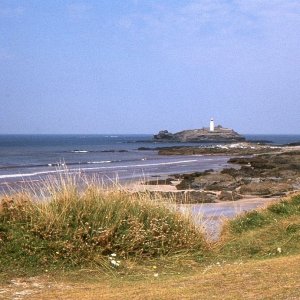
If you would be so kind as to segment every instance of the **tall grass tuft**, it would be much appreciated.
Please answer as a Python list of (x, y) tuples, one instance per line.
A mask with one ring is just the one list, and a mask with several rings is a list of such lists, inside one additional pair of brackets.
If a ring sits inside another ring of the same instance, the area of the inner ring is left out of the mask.
[(110, 190), (101, 188), (94, 184), (87, 184), (83, 190), (79, 190), (72, 180), (65, 179), (58, 182), (48, 182), (46, 191), (38, 194), (44, 194), (44, 199), (41, 199), (31, 192), (26, 191), (3, 197), (0, 206), (0, 272), (7, 268), (17, 267), (24, 268), (69, 268), (73, 266), (86, 266), (92, 263), (101, 263), (110, 254), (117, 253), (120, 258), (138, 258), (155, 257), (176, 254), (184, 252), (190, 253), (194, 252), (205, 253), (207, 246), (202, 233), (191, 220), (179, 213), (171, 210), (164, 204), (158, 201), (150, 200), (146, 195), (132, 194), (123, 190), (116, 189)]

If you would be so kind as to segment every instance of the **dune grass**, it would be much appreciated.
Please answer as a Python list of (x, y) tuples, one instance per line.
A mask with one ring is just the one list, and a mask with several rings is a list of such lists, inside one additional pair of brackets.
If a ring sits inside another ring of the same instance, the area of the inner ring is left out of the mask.
[(123, 191), (102, 189), (90, 184), (80, 191), (72, 181), (68, 182), (57, 184), (49, 184), (46, 192), (47, 198), (42, 200), (29, 192), (25, 192), (3, 197), (0, 208), (0, 273), (11, 271), (16, 274), (38, 274), (50, 270), (65, 270), (75, 268), (93, 267), (108, 270), (112, 268), (122, 268), (121, 260), (126, 260), (130, 259), (139, 260), (197, 252), (198, 257), (205, 254), (208, 250), (208, 244), (205, 240), (200, 229), (196, 227), (190, 219), (179, 213), (171, 210), (165, 205), (155, 200), (150, 200), (145, 195), (131, 194)]
[(223, 229), (221, 237), (219, 254), (228, 257), (235, 259), (248, 258), (264, 258), (282, 255), (296, 254), (300, 254), (300, 194), (287, 199), (283, 199), (279, 202), (271, 205), (264, 209), (248, 212), (227, 222)]
[[(174, 205), (168, 205), (159, 199), (150, 198), (146, 193), (128, 193), (123, 188), (103, 189), (93, 183), (88, 183), (79, 190), (75, 181), (64, 179), (58, 182), (50, 182), (36, 194), (31, 191), (25, 191), (6, 196), (1, 199), (0, 212), (0, 280), (8, 291), (14, 292), (21, 287), (8, 284), (8, 279), (15, 278), (21, 275), (28, 279), (31, 275), (40, 275), (33, 278), (33, 284), (41, 279), (45, 288), (51, 280), (62, 282), (67, 286), (76, 287), (68, 290), (60, 287), (46, 290), (50, 300), (57, 294), (62, 299), (80, 298), (85, 299), (97, 299), (99, 293), (105, 293), (107, 299), (121, 296), (125, 299), (133, 299), (136, 291), (146, 299), (159, 298), (172, 299), (174, 294), (193, 299), (208, 299), (211, 295), (233, 299), (244, 297), (259, 299), (259, 295), (271, 298), (280, 294), (284, 300), (286, 290), (292, 297), (296, 287), (295, 280), (300, 277), (299, 268), (292, 268), (300, 260), (300, 195), (285, 199), (264, 209), (248, 212), (225, 223), (219, 242), (209, 242), (201, 231), (193, 222), (191, 218), (173, 210)], [(272, 285), (274, 279), (269, 271), (278, 275), (278, 283), (288, 282), (288, 286)], [(219, 282), (231, 291), (223, 296), (223, 286), (218, 287), (214, 282)], [(283, 270), (289, 264), (290, 274)], [(90, 289), (90, 294), (81, 288)], [(286, 278), (280, 277), (283, 271)]]

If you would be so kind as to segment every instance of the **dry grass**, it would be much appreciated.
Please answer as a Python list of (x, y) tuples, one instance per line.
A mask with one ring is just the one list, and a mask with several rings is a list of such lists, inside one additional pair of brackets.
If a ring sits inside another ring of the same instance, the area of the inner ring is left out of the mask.
[(65, 300), (70, 299), (92, 300), (105, 299), (182, 299), (299, 299), (300, 295), (300, 256), (283, 257), (260, 261), (249, 261), (244, 263), (226, 264), (215, 264), (199, 268), (189, 275), (159, 275), (132, 281), (128, 277), (125, 279), (99, 278), (94, 282), (86, 282), (83, 277), (80, 282), (69, 281), (65, 279), (56, 282), (51, 278), (42, 277), (16, 281), (13, 283), (1, 287), (0, 292), (5, 291), (1, 294), (8, 299), (12, 299), (18, 295), (24, 295), (20, 299), (42, 299), (46, 300), (55, 299)]
[[(121, 189), (105, 190), (89, 183), (80, 192), (71, 177), (71, 181), (49, 182), (43, 193), (47, 197), (43, 201), (28, 191), (4, 197), (1, 202), (0, 217), (0, 273), (10, 270), (22, 273), (41, 273), (47, 270), (70, 269), (74, 267), (91, 267), (109, 270), (120, 266), (119, 260), (135, 259), (141, 259), (197, 252), (199, 256), (207, 251), (208, 245), (204, 238), (202, 233), (189, 218), (177, 212), (170, 210), (164, 203), (150, 199), (144, 194), (130, 194)], [(107, 256), (116, 253), (117, 257), (111, 256), (109, 261)]]

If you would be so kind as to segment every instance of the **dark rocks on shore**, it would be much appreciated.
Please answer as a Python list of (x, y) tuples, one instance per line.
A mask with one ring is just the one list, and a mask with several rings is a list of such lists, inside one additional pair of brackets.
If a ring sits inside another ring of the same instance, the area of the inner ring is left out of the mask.
[(219, 171), (207, 170), (203, 172), (195, 172), (188, 174), (176, 174), (170, 175), (168, 179), (150, 181), (145, 184), (170, 184), (175, 180), (181, 180), (176, 186), (177, 192), (169, 194), (166, 192), (161, 192), (164, 197), (174, 198), (176, 202), (185, 203), (199, 203), (223, 201), (235, 201), (242, 198), (255, 197), (277, 197), (285, 195), (292, 191), (300, 190), (300, 150), (293, 148), (256, 145), (249, 143), (239, 143), (235, 145), (226, 145), (207, 147), (184, 147), (180, 146), (163, 148), (159, 148), (159, 154), (168, 155), (176, 155), (211, 154), (236, 156), (231, 158), (227, 161), (233, 166)]
[(147, 181), (142, 184), (146, 185), (168, 185), (172, 184), (173, 179), (171, 178), (167, 178), (165, 179), (156, 179)]
[(238, 169), (234, 168), (226, 168), (219, 172), (222, 174), (228, 174), (232, 176), (236, 181), (240, 181), (244, 183), (244, 182), (248, 182), (249, 179), (247, 178), (253, 178), (260, 177), (261, 173), (260, 171), (255, 169), (250, 166), (243, 166), (242, 164), (241, 168)]
[(293, 170), (300, 171), (300, 151), (292, 151), (290, 152), (286, 152), (275, 154), (266, 154), (253, 157), (242, 157), (230, 158), (228, 162), (230, 163), (242, 165), (247, 166), (256, 170), (260, 169), (265, 171), (272, 172), (280, 170)]
[(154, 150), (158, 150), (156, 148), (146, 147), (140, 147), (136, 150), (143, 151)]
[(283, 145), (285, 146), (300, 146), (300, 141), (298, 142), (294, 142)]
[(154, 191), (148, 191), (144, 192), (139, 192), (135, 195), (137, 195), (140, 197), (143, 193), (152, 199), (155, 200), (159, 199), (160, 200), (164, 200), (169, 201), (173, 203), (188, 204), (208, 203), (212, 203), (217, 201), (217, 196), (215, 193), (202, 191), (182, 191), (174, 192)]
[(181, 179), (180, 183), (176, 185), (176, 188), (181, 191), (193, 189), (197, 191), (219, 193), (217, 200), (224, 201), (234, 201), (246, 196), (273, 197), (282, 196), (296, 189), (300, 190), (300, 151), (292, 151), (288, 152), (261, 154), (255, 156), (241, 157), (234, 157), (229, 160), (230, 163), (238, 165), (240, 167), (226, 168), (221, 171), (217, 172), (210, 170), (202, 172), (196, 172), (188, 174), (178, 174), (172, 175), (172, 178)]
[(230, 175), (217, 173), (212, 173), (214, 174), (208, 174), (204, 176), (198, 176), (194, 177), (191, 181), (191, 178), (185, 179), (179, 184), (175, 187), (178, 189), (199, 189), (213, 191), (220, 191), (225, 189), (227, 190), (231, 190), (235, 188), (234, 178)]
[(192, 188), (191, 183), (194, 179), (194, 178), (208, 175), (209, 174), (214, 171), (211, 169), (200, 172), (195, 172), (187, 174), (177, 174), (173, 175), (175, 179), (182, 179), (182, 181), (178, 184), (176, 186), (177, 189), (180, 190), (190, 189)]
[[(158, 151), (158, 155), (230, 155), (239, 156), (243, 155), (243, 156), (256, 154), (260, 154), (273, 152), (277, 152), (281, 149), (278, 147), (273, 147), (265, 145), (260, 145), (247, 142), (242, 142), (244, 143), (239, 143), (235, 145), (227, 145), (223, 144), (212, 146), (186, 146), (152, 147), (140, 147), (136, 150), (143, 151)], [(243, 159), (241, 158), (233, 158), (236, 159)]]
[(290, 184), (286, 183), (266, 182), (260, 182), (258, 183), (250, 183), (246, 185), (242, 185), (239, 190), (240, 194), (247, 195), (268, 196), (281, 196), (285, 195), (286, 192), (291, 191), (293, 190), (293, 186)]
[(277, 148), (273, 148), (261, 146), (256, 145), (256, 147), (249, 144), (248, 147), (234, 147), (236, 148), (228, 147), (196, 147), (186, 146), (182, 147), (178, 146), (174, 147), (164, 147), (153, 149), (154, 150), (158, 150), (158, 155), (246, 155), (250, 155), (263, 153), (268, 152), (275, 152), (279, 150)]
[(181, 179), (188, 179), (196, 177), (205, 176), (215, 171), (213, 169), (209, 169), (201, 172), (195, 172), (187, 174), (178, 174), (174, 175), (176, 178)]
[(247, 165), (249, 164), (250, 166), (249, 158), (245, 157), (232, 157), (234, 158), (230, 158), (228, 161), (228, 163), (243, 165)]
[(235, 191), (221, 191), (221, 192), (218, 197), (218, 200), (223, 201), (235, 201), (239, 200), (243, 198), (244, 197)]

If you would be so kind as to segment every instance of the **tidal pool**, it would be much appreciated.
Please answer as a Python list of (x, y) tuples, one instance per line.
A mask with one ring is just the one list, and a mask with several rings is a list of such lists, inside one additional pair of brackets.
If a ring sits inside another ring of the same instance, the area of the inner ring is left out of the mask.
[(251, 199), (247, 199), (236, 201), (231, 201), (215, 203), (191, 204), (183, 204), (178, 206), (179, 211), (187, 214), (191, 214), (196, 223), (203, 227), (209, 239), (215, 240), (218, 239), (221, 230), (222, 224), (226, 219), (230, 219), (234, 217), (247, 211), (250, 211), (258, 208), (262, 208), (275, 201), (279, 201), (279, 198), (253, 198)]

